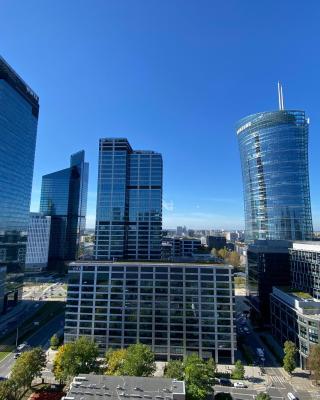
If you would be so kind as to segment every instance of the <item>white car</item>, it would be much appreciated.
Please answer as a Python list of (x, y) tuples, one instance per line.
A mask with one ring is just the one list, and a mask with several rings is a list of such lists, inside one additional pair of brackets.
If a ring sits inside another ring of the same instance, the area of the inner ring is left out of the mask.
[(247, 388), (247, 384), (246, 386), (243, 382), (236, 382), (232, 385), (236, 388)]

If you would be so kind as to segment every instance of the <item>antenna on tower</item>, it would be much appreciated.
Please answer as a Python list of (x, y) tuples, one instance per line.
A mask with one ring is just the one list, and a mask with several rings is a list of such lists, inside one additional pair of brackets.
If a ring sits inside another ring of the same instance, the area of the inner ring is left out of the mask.
[(281, 84), (279, 80), (278, 83), (278, 98), (279, 106), (279, 110), (284, 110), (284, 104), (283, 89)]

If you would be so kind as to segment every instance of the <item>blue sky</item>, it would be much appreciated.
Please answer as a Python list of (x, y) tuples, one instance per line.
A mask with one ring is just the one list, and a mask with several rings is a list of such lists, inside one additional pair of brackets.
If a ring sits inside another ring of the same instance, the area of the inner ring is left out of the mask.
[(319, 99), (320, 87), (319, 71), (320, 1), (272, 0), (219, 0), (100, 0), (55, 0), (0, 0), (0, 53), (30, 85), (39, 94), (41, 104), (36, 154), (32, 202), (32, 210), (38, 210), (42, 175), (68, 166), (70, 153), (83, 149), (90, 164), (90, 175), (88, 205), (88, 226), (94, 226), (98, 144), (99, 137), (126, 136), (134, 148), (156, 150), (164, 155), (164, 227), (175, 227), (182, 224), (195, 228), (242, 228), (244, 224), (241, 174), (237, 140), (234, 127), (237, 120), (245, 115), (277, 108), (276, 81), (283, 81), (286, 108), (305, 109), (310, 119), (310, 173), (313, 219), (315, 228), (320, 230), (320, 187), (319, 183), (320, 131)]

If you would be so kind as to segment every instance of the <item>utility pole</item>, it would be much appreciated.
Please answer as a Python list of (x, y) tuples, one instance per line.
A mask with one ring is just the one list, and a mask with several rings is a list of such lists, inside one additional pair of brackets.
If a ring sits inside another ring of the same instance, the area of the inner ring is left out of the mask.
[(17, 325), (16, 336), (16, 349), (18, 346), (18, 338), (19, 332), (19, 328)]

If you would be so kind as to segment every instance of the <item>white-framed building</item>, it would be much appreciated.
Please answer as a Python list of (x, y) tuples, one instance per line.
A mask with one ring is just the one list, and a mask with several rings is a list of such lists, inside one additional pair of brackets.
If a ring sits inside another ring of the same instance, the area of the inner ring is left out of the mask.
[(41, 213), (30, 213), (30, 216), (28, 230), (27, 248), (26, 257), (26, 263), (25, 267), (26, 271), (31, 271), (35, 272), (43, 270), (47, 268), (49, 250), (50, 234), (51, 216), (45, 216)]
[(72, 262), (69, 266), (67, 301), (65, 320), (65, 342), (71, 342), (83, 335), (98, 343), (102, 355), (108, 348), (123, 348), (138, 342), (149, 345), (156, 355), (156, 359), (165, 361), (183, 357), (188, 354), (195, 353), (204, 358), (212, 357), (218, 362), (233, 362), (236, 349), (236, 330), (234, 306), (235, 302), (232, 266), (217, 264), (177, 263), (111, 262), (88, 261), (84, 262)]

